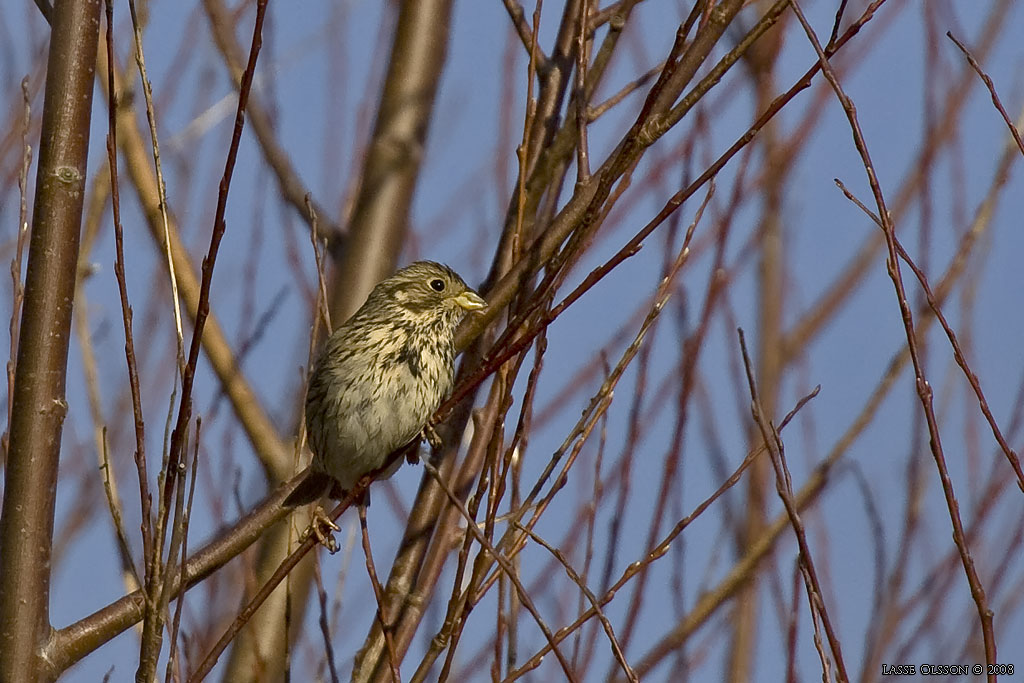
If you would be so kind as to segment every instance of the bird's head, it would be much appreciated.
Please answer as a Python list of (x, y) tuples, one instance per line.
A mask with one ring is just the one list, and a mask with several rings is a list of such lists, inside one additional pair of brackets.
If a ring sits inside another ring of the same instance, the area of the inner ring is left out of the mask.
[(466, 312), (484, 309), (488, 305), (454, 270), (442, 264), (430, 261), (417, 261), (403, 268), (387, 279), (378, 284), (370, 298), (384, 300), (389, 304), (396, 307), (402, 317), (416, 319), (444, 319), (454, 326)]

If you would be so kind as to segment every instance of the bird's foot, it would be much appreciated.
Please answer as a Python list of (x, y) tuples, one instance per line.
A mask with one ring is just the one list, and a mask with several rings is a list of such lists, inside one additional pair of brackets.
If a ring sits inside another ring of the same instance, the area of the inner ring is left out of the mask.
[(304, 541), (311, 536), (315, 538), (317, 543), (325, 547), (331, 555), (338, 551), (339, 547), (333, 535), (332, 531), (340, 531), (340, 529), (329, 517), (321, 506), (317, 505), (314, 509), (311, 520), (309, 525), (302, 535), (299, 541)]
[(421, 438), (425, 439), (433, 449), (438, 450), (443, 446), (443, 442), (430, 422), (426, 423), (421, 431)]

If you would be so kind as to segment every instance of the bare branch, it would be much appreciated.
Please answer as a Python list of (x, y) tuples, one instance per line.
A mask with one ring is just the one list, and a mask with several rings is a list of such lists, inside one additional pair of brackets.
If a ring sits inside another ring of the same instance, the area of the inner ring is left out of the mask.
[(976, 71), (990, 92), (993, 104), (1001, 115), (1022, 154), (1024, 154), (1024, 141), (1006, 111), (996, 91), (992, 79), (981, 68), (977, 60), (962, 42), (957, 39), (951, 32), (945, 33), (957, 46), (964, 54), (972, 68)]
[(48, 340), (44, 343), (19, 344), (15, 373), (2, 514), (0, 518), (0, 575), (0, 647), (6, 655), (0, 661), (0, 679), (45, 679), (52, 675), (40, 654), (49, 626), (50, 561), (62, 428), (67, 409), (65, 398), (66, 369), (79, 248), (79, 234), (86, 184), (87, 158), (100, 12), (100, 0), (66, 0), (53, 9), (36, 188), (26, 276), (20, 339)]
[[(911, 359), (914, 366), (917, 392), (924, 411), (929, 434), (931, 451), (938, 469), (953, 530), (953, 535), (977, 609), (985, 648), (986, 661), (990, 666), (996, 663), (996, 647), (992, 621), (992, 613), (988, 606), (987, 598), (974, 564), (960, 518), (959, 506), (947, 468), (933, 405), (932, 389), (926, 378), (917, 345), (913, 314), (907, 301), (897, 254), (895, 228), (890, 215), (858, 122), (854, 104), (842, 89), (814, 32), (804, 16), (797, 2), (793, 0), (792, 6), (819, 58), (823, 73), (830, 83), (848, 118), (856, 147), (861, 157), (883, 226), (888, 249), (887, 270), (893, 283), (905, 330)], [(989, 681), (995, 681), (995, 675), (990, 668)]]

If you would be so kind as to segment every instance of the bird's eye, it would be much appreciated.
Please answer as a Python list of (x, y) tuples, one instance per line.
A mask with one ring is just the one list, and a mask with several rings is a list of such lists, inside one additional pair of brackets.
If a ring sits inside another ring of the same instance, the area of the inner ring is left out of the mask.
[(429, 284), (432, 289), (437, 292), (442, 292), (445, 288), (445, 284), (443, 280), (439, 279), (432, 279)]

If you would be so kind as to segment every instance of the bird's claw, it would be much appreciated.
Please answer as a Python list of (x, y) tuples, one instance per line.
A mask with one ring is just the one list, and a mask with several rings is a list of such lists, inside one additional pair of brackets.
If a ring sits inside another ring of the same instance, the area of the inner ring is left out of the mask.
[(317, 543), (325, 547), (332, 555), (338, 551), (339, 547), (333, 535), (332, 531), (340, 531), (340, 527), (335, 524), (329, 517), (321, 506), (317, 505), (313, 512), (311, 520), (309, 525), (302, 535), (301, 540), (304, 541), (311, 536), (315, 538)]
[(438, 450), (443, 446), (443, 442), (431, 424), (428, 422), (421, 431), (421, 437), (426, 440), (433, 449)]

